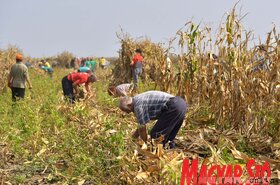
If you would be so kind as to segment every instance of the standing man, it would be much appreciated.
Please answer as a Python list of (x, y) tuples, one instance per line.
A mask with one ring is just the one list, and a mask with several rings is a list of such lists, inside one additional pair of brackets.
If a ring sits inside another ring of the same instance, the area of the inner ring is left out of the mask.
[(136, 49), (135, 51), (135, 55), (134, 55), (132, 60), (130, 64), (131, 68), (132, 68), (132, 72), (134, 87), (134, 92), (137, 92), (138, 90), (138, 86), (139, 78), (142, 73), (143, 69), (143, 61), (142, 50), (140, 49)]
[(174, 140), (184, 120), (187, 108), (186, 103), (181, 97), (172, 95), (164, 92), (158, 91), (148, 91), (143, 93), (139, 94), (134, 97), (124, 97), (120, 99), (119, 108), (123, 111), (129, 113), (134, 112), (138, 123), (138, 127), (132, 136), (134, 138), (141, 138), (145, 142), (147, 142), (147, 137), (146, 124), (151, 120), (157, 120), (150, 133), (151, 138), (157, 138), (164, 135), (163, 145), (169, 143), (169, 148), (174, 148), (175, 146)]
[(75, 96), (79, 94), (79, 86), (83, 84), (85, 84), (86, 91), (89, 93), (91, 93), (91, 88), (90, 90), (89, 84), (97, 81), (96, 76), (88, 73), (84, 73), (74, 72), (75, 73), (71, 73), (63, 78), (62, 80), (62, 84), (63, 92), (65, 97), (68, 98), (70, 103), (75, 103)]
[(75, 62), (76, 62), (76, 58), (75, 57), (71, 59), (70, 63), (70, 67), (74, 69), (75, 71), (76, 67)]
[(96, 65), (97, 62), (92, 58), (90, 60), (90, 58), (85, 62), (85, 66), (89, 68), (90, 68), (90, 69), (92, 73), (95, 73), (95, 69)]
[(101, 57), (100, 61), (100, 65), (102, 69), (104, 69), (106, 61), (107, 60), (103, 57)]
[(24, 63), (23, 65), (23, 57), (21, 54), (17, 54), (16, 57), (16, 64), (13, 65), (11, 69), (10, 73), (8, 77), (8, 86), (11, 88), (12, 92), (12, 101), (14, 101), (14, 102), (18, 99), (23, 99), (25, 95), (26, 82), (28, 83), (29, 87), (29, 89), (32, 89), (32, 86), (29, 78), (28, 69)]
[(259, 47), (258, 45), (258, 49), (257, 52), (254, 57), (257, 62), (256, 66), (254, 66), (253, 71), (254, 72), (265, 71), (269, 71), (270, 67), (270, 63), (268, 59), (267, 60), (268, 56), (267, 51), (264, 45), (260, 45)]

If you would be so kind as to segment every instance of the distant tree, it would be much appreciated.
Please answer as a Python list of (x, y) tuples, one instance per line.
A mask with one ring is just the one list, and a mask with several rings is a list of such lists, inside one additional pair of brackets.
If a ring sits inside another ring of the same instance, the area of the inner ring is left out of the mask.
[(57, 66), (64, 67), (69, 67), (70, 65), (71, 60), (74, 58), (74, 55), (71, 53), (67, 51), (65, 51), (57, 55), (57, 60), (56, 58), (57, 64)]

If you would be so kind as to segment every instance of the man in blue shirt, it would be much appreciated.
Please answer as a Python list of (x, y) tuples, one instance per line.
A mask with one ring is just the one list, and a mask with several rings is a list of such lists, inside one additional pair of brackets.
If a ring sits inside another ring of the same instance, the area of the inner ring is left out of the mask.
[(132, 137), (136, 138), (140, 137), (145, 143), (147, 140), (146, 124), (151, 120), (157, 120), (150, 133), (151, 138), (157, 138), (161, 136), (164, 136), (163, 144), (169, 143), (170, 148), (174, 148), (175, 146), (174, 140), (184, 120), (187, 108), (186, 103), (181, 97), (172, 95), (164, 92), (158, 91), (149, 91), (139, 94), (134, 97), (124, 97), (120, 99), (119, 108), (123, 111), (128, 113), (133, 112), (137, 118), (138, 126)]

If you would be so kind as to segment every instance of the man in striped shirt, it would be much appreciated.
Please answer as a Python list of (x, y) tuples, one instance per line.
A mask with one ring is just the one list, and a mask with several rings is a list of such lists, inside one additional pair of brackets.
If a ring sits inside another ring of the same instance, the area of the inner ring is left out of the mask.
[(174, 140), (184, 120), (187, 108), (186, 103), (181, 97), (175, 96), (164, 92), (158, 91), (148, 91), (133, 97), (124, 97), (120, 99), (119, 108), (123, 111), (129, 113), (134, 112), (138, 123), (138, 127), (132, 136), (134, 138), (140, 137), (145, 143), (147, 140), (146, 124), (151, 120), (157, 120), (150, 133), (151, 138), (157, 138), (163, 135), (164, 137), (163, 144), (169, 143), (170, 148), (174, 148), (175, 146)]

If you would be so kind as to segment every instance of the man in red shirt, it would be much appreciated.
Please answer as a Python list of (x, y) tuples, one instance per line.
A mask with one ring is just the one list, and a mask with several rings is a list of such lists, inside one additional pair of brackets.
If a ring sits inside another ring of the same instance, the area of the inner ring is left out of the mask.
[(130, 64), (130, 65), (132, 68), (132, 72), (134, 87), (134, 91), (137, 91), (138, 89), (138, 84), (139, 78), (142, 73), (143, 67), (143, 59), (144, 61), (142, 54), (142, 50), (140, 49), (136, 49), (135, 52), (135, 54)]
[(86, 73), (81, 73), (73, 72), (75, 73), (71, 73), (63, 78), (62, 81), (62, 86), (64, 95), (68, 100), (69, 98), (70, 103), (74, 103), (75, 101), (75, 94), (76, 96), (79, 92), (79, 88), (78, 87), (83, 84), (85, 84), (85, 86), (86, 90), (89, 94), (91, 91), (89, 87), (89, 84), (97, 81), (96, 76), (92, 74)]

